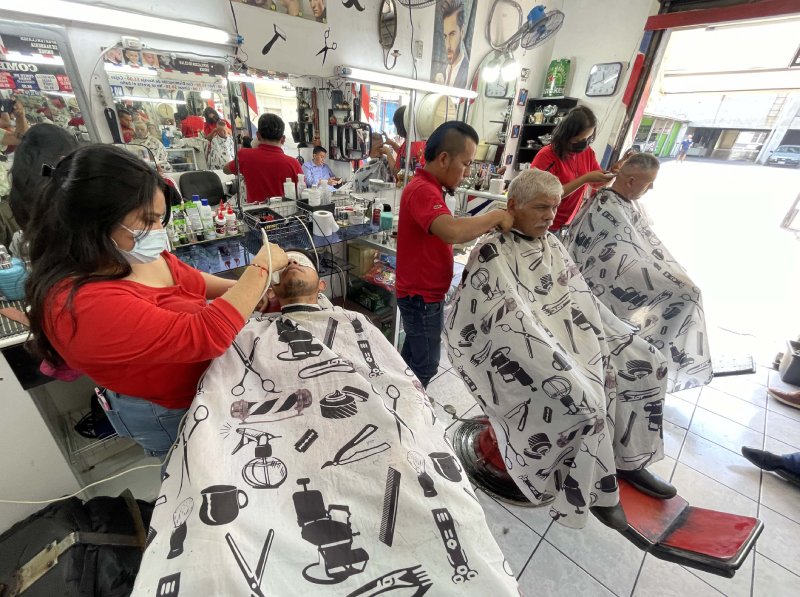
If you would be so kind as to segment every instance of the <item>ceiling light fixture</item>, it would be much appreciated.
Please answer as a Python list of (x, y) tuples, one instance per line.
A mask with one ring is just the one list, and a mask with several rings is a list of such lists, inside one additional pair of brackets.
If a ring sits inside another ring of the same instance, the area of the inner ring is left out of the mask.
[(10, 3), (2, 8), (7, 11), (71, 22), (85, 23), (110, 28), (175, 38), (188, 39), (218, 45), (234, 45), (234, 38), (229, 32), (213, 27), (198, 25), (122, 10), (84, 3), (69, 2), (62, 0), (27, 0)]
[(461, 99), (475, 99), (478, 94), (473, 90), (441, 85), (425, 81), (376, 72), (354, 67), (338, 66), (335, 73), (341, 77), (358, 82), (371, 83), (404, 89), (412, 89), (425, 92), (439, 94)]

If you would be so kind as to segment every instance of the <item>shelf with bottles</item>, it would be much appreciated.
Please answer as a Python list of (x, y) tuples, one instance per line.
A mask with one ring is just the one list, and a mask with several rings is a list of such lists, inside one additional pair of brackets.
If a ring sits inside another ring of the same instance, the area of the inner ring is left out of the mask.
[(541, 149), (548, 144), (549, 140), (558, 123), (570, 110), (578, 105), (578, 99), (569, 97), (532, 98), (528, 99), (525, 106), (517, 149), (514, 161), (514, 169), (519, 170), (520, 163), (530, 163)]

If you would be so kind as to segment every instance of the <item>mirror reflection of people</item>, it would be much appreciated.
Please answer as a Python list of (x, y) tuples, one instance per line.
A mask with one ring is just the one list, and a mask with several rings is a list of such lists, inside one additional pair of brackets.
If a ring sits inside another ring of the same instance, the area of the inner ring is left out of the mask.
[(558, 177), (563, 186), (563, 197), (550, 231), (557, 231), (571, 222), (589, 188), (593, 186), (604, 186), (614, 179), (614, 174), (604, 172), (597, 160), (594, 152), (590, 145), (594, 138), (597, 122), (595, 115), (588, 107), (580, 106), (572, 109), (568, 114), (555, 128), (551, 143), (539, 150), (531, 163), (531, 167), (552, 173)]
[(280, 0), (283, 7), (287, 14), (291, 16), (301, 16), (301, 7), (300, 0)]
[[(399, 136), (404, 139), (401, 145), (387, 138), (386, 142), (396, 153), (396, 168), (395, 173), (401, 168), (405, 166), (406, 154), (406, 146), (408, 133), (405, 127), (404, 119), (406, 106), (398, 107), (393, 116), (393, 123)], [(411, 142), (411, 162), (410, 166), (413, 170), (418, 166), (425, 166), (425, 152), (426, 142), (423, 140)]]
[(11, 112), (0, 112), (0, 146), (11, 147), (18, 145), (21, 141), (30, 126), (28, 122), (22, 102), (17, 99), (13, 99)]
[(220, 117), (217, 111), (210, 106), (205, 108), (203, 114), (205, 121), (203, 131), (205, 138), (210, 141), (219, 134), (227, 136), (230, 132), (230, 126), (228, 122)]
[(226, 120), (218, 119), (215, 124), (215, 129), (211, 134), (206, 137), (209, 141), (206, 159), (208, 169), (215, 170), (223, 169), (230, 161), (234, 159), (235, 153), (233, 138), (230, 130), (227, 126)]
[(119, 123), (122, 134), (123, 143), (130, 143), (133, 139), (135, 135), (135, 131), (133, 127), (133, 115), (127, 108), (117, 108), (117, 114)]
[(187, 116), (181, 120), (181, 132), (184, 138), (194, 138), (202, 135), (206, 125), (206, 120), (202, 115), (202, 110), (197, 108), (192, 115), (187, 112)]
[(445, 47), (447, 64), (444, 71), (436, 74), (435, 81), (441, 84), (462, 88), (466, 88), (469, 67), (469, 63), (464, 46), (465, 22), (465, 9), (462, 0), (442, 0), (439, 6), (442, 22), (442, 31)]
[(325, 0), (309, 0), (311, 10), (314, 17), (316, 21), (321, 22), (326, 22), (326, 11)]
[(169, 162), (166, 150), (160, 138), (152, 135), (149, 129), (148, 124), (140, 120), (134, 124), (135, 135), (131, 143), (145, 147), (151, 152), (156, 164), (164, 170), (168, 171), (173, 170)]
[[(406, 336), (401, 355), (425, 388), (438, 370), (443, 322), (443, 303), (453, 277), (453, 244), (469, 242), (498, 227), (505, 231), (510, 229), (513, 218), (504, 210), (495, 210), (481, 216), (454, 218), (443, 199), (444, 191), (452, 192), (469, 173), (479, 139), (477, 132), (471, 126), (459, 121), (449, 121), (438, 127), (428, 140), (425, 150), (426, 163), (424, 168), (418, 168), (413, 179), (403, 190), (398, 224), (396, 282), (397, 300)], [(423, 263), (419, 256), (425, 256)]]
[(311, 162), (305, 162), (302, 167), (303, 172), (306, 184), (310, 187), (319, 183), (323, 180), (327, 180), (329, 185), (334, 186), (342, 181), (335, 176), (326, 161), (327, 155), (327, 151), (322, 146), (315, 146), (313, 150)]
[(242, 148), (238, 154), (238, 171), (235, 161), (230, 162), (222, 168), (225, 174), (242, 174), (247, 188), (247, 201), (251, 203), (264, 201), (272, 197), (282, 197), (284, 193), (283, 185), (287, 178), (296, 184), (298, 175), (303, 173), (299, 162), (293, 157), (286, 155), (282, 148), (285, 142), (285, 123), (278, 115), (267, 113), (259, 116), (257, 134), (258, 146), (252, 149)]
[[(37, 354), (55, 365), (68, 364), (104, 387), (112, 424), (121, 437), (131, 437), (149, 454), (163, 459), (178, 434), (178, 424), (194, 397), (198, 382), (212, 359), (226, 352), (258, 303), (270, 278), (269, 253), (274, 271), (287, 266), (286, 254), (276, 244), (263, 247), (237, 281), (218, 278), (185, 265), (168, 251), (168, 239), (162, 224), (168, 208), (166, 184), (150, 166), (126, 150), (109, 145), (89, 145), (73, 151), (57, 164), (43, 193), (49, 208), (36, 215), (28, 229), (31, 261), (36, 264), (28, 280), (32, 345)], [(75, 217), (89, 212), (92, 217)]]
[[(561, 200), (562, 186), (554, 175), (531, 168), (519, 174), (510, 184), (507, 206), (514, 223), (510, 233), (486, 235), (473, 249), (452, 304), (452, 316), (444, 330), (448, 355), (476, 399), (480, 400), (506, 457), (507, 470), (519, 489), (535, 506), (549, 504), (558, 524), (582, 529), (590, 512), (606, 525), (621, 531), (628, 527), (621, 503), (615, 475), (652, 497), (666, 500), (676, 495), (676, 489), (646, 468), (664, 458), (662, 411), (667, 389), (662, 373), (666, 359), (645, 340), (634, 335), (628, 325), (595, 300), (588, 285), (557, 238), (548, 231)], [(565, 456), (585, 454), (588, 449), (592, 457), (565, 460)], [(474, 357), (486, 346), (483, 358)]]
[(371, 136), (371, 146), (369, 156), (370, 159), (385, 159), (387, 163), (390, 172), (394, 172), (396, 169), (396, 158), (393, 149), (386, 140), (385, 134), (378, 132), (373, 132)]

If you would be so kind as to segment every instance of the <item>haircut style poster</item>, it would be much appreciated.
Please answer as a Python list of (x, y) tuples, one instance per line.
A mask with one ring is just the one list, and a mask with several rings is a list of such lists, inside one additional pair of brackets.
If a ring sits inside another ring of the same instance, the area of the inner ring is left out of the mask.
[(239, 3), (257, 7), (280, 13), (303, 18), (323, 23), (327, 23), (327, 5), (331, 0), (234, 0)]
[(439, 84), (462, 88), (467, 88), (470, 60), (470, 56), (474, 25), (477, 0), (440, 0), (436, 5), (435, 9), (434, 36), (431, 69), (431, 81)]

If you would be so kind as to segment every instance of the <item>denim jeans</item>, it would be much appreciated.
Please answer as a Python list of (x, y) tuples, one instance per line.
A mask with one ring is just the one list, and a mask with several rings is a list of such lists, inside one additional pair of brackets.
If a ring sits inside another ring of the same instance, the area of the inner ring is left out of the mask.
[(784, 468), (790, 472), (796, 475), (800, 476), (800, 452), (794, 452), (796, 453), (787, 454), (782, 456), (783, 464)]
[(398, 303), (405, 333), (405, 339), (401, 352), (401, 356), (425, 388), (431, 379), (437, 372), (440, 358), (441, 346), (441, 335), (443, 328), (443, 302), (427, 303), (419, 296), (415, 296), (399, 298)]
[(171, 446), (177, 438), (179, 425), (181, 420), (188, 409), (168, 409), (150, 401), (120, 394), (106, 389), (105, 396), (111, 408), (106, 414), (109, 420), (119, 436), (131, 438), (141, 446), (147, 455), (159, 458), (163, 461)]

